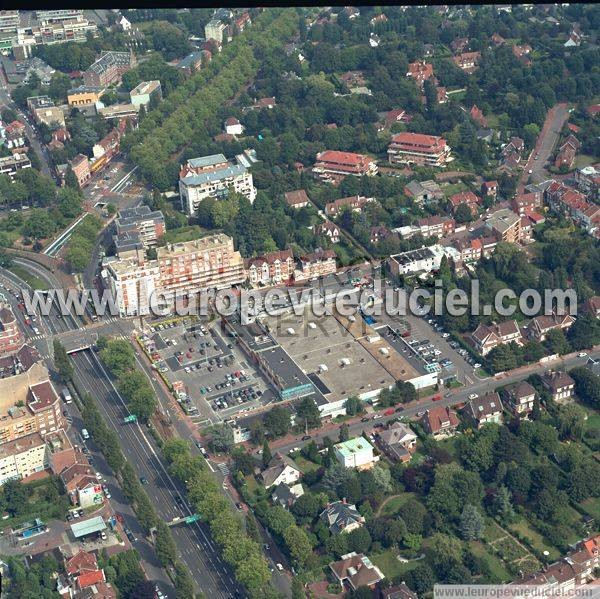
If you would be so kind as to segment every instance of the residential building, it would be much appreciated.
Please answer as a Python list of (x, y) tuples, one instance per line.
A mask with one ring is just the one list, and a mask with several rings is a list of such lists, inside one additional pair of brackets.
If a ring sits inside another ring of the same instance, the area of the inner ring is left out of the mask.
[(469, 43), (469, 39), (465, 37), (460, 38), (456, 38), (450, 43), (450, 47), (451, 51), (455, 54), (459, 54), (463, 52), (468, 49)]
[(370, 227), (369, 239), (371, 244), (377, 244), (394, 234), (386, 226), (380, 225), (379, 226)]
[(101, 599), (107, 599), (106, 593), (99, 593), (97, 586), (103, 585), (107, 586), (111, 597), (114, 596), (114, 591), (110, 585), (106, 585), (105, 575), (103, 569), (98, 568), (97, 560), (94, 554), (82, 550), (70, 558), (65, 558), (65, 569), (72, 586), (71, 592), (75, 591), (74, 596), (84, 596), (82, 592), (86, 589), (92, 592), (94, 597), (101, 597)]
[(384, 117), (383, 122), (383, 127), (379, 130), (389, 129), (393, 124), (398, 123), (407, 123), (411, 121), (412, 117), (404, 109), (394, 109), (387, 112)]
[(476, 194), (471, 191), (462, 191), (452, 195), (448, 199), (453, 213), (455, 213), (460, 205), (465, 204), (469, 207), (473, 215), (476, 215), (481, 202), (480, 198)]
[(470, 400), (467, 404), (466, 410), (469, 417), (476, 425), (478, 429), (488, 423), (492, 423), (501, 424), (503, 407), (498, 393), (492, 392), (480, 397)]
[(116, 104), (104, 107), (98, 109), (98, 114), (106, 120), (112, 120), (116, 119), (120, 121), (123, 119), (131, 119), (134, 123), (137, 119), (140, 107), (129, 103), (127, 104)]
[(334, 244), (339, 243), (340, 239), (340, 228), (332, 222), (328, 220), (324, 221), (313, 226), (313, 232), (317, 235), (321, 235), (328, 238), (330, 242)]
[(324, 180), (337, 181), (341, 177), (348, 175), (361, 176), (373, 176), (377, 174), (378, 168), (374, 160), (369, 156), (355, 153), (330, 150), (325, 151), (317, 154), (315, 165), (313, 167), (313, 172), (320, 178)]
[(64, 430), (60, 429), (56, 431), (45, 435), (45, 441), (47, 448), (47, 458), (48, 466), (52, 472), (56, 475), (60, 474), (64, 470), (77, 462), (77, 453), (73, 445)]
[(459, 419), (455, 412), (451, 407), (440, 406), (426, 410), (420, 421), (425, 431), (438, 439), (455, 435), (459, 423)]
[(301, 471), (292, 459), (285, 455), (277, 452), (273, 457), (266, 468), (261, 472), (260, 477), (265, 487), (267, 488), (280, 485), (282, 483), (291, 485), (299, 481), (302, 475)]
[(156, 80), (149, 81), (143, 81), (130, 91), (130, 97), (131, 103), (135, 106), (143, 106), (147, 109), (151, 102), (156, 103), (162, 99), (162, 90), (160, 81)]
[[(106, 166), (110, 160), (120, 152), (120, 134), (118, 129), (114, 128), (96, 144), (93, 147), (93, 155), (96, 160), (92, 163), (91, 168), (95, 171), (102, 167)], [(103, 161), (99, 161), (100, 157)]]
[(480, 324), (471, 336), (475, 349), (483, 356), (487, 355), (491, 350), (498, 346), (514, 342), (521, 346), (522, 342), (522, 336), (519, 326), (515, 320), (512, 320), (499, 323), (491, 323), (490, 325)]
[(82, 188), (88, 183), (91, 177), (90, 163), (88, 157), (82, 154), (77, 154), (70, 162), (71, 168), (77, 180), (79, 186)]
[(574, 395), (575, 382), (566, 372), (554, 371), (548, 371), (542, 375), (542, 384), (550, 393), (553, 400), (559, 403), (563, 403), (569, 401)]
[(233, 117), (229, 117), (224, 124), (225, 133), (229, 135), (235, 135), (233, 136), (243, 135), (244, 127), (237, 118)]
[(297, 282), (314, 279), (337, 272), (336, 255), (333, 250), (326, 250), (318, 249), (314, 252), (300, 257), (299, 262), (299, 266), (294, 273), (294, 278)]
[(105, 51), (83, 74), (84, 85), (97, 87), (104, 86), (109, 86), (120, 82), (123, 74), (128, 71), (136, 65), (136, 59), (132, 52), (127, 52)]
[(329, 529), (332, 534), (336, 535), (342, 533), (348, 533), (361, 527), (365, 524), (365, 519), (358, 511), (354, 504), (350, 504), (345, 500), (332, 502), (328, 504), (319, 517)]
[(526, 213), (534, 211), (541, 206), (541, 192), (529, 192), (527, 193), (517, 194), (511, 203), (511, 206), (516, 213), (522, 215)]
[(126, 251), (129, 244), (126, 242), (131, 238), (131, 234), (134, 233), (143, 248), (153, 247), (156, 246), (158, 240), (166, 231), (164, 215), (160, 210), (152, 211), (146, 204), (131, 208), (127, 208), (120, 210), (114, 222), (115, 224), (116, 234), (114, 238), (119, 256), (125, 257), (122, 252)]
[(504, 389), (503, 395), (505, 400), (504, 405), (516, 416), (526, 418), (533, 410), (536, 392), (534, 388), (526, 381), (521, 381), (510, 386)]
[(362, 470), (369, 469), (378, 461), (378, 457), (374, 456), (373, 447), (367, 440), (362, 437), (355, 437), (346, 441), (338, 443), (333, 446), (333, 450), (334, 456), (341, 465), (346, 468), (354, 468)]
[(447, 103), (449, 98), (448, 95), (446, 88), (441, 86), (437, 86), (436, 89), (437, 99), (437, 103), (439, 104), (443, 104)]
[(575, 170), (575, 180), (578, 190), (585, 194), (591, 199), (596, 201), (600, 200), (600, 165), (591, 165)]
[(281, 482), (274, 490), (271, 496), (274, 503), (288, 509), (292, 507), (299, 497), (301, 497), (304, 493), (303, 485), (299, 482), (291, 485)]
[(554, 211), (569, 216), (580, 226), (591, 232), (597, 229), (600, 224), (600, 206), (587, 201), (583, 194), (559, 182), (553, 182), (545, 189), (545, 196), (549, 206)]
[(582, 145), (579, 140), (572, 135), (569, 135), (563, 144), (559, 148), (554, 165), (557, 169), (569, 170), (573, 167), (576, 155)]
[(486, 128), (488, 127), (488, 123), (482, 111), (475, 105), (473, 105), (470, 111), (470, 115), (473, 120), (479, 127)]
[(388, 147), (388, 159), (391, 164), (405, 164), (419, 166), (444, 167), (451, 159), (451, 150), (444, 138), (436, 136), (405, 132), (402, 132), (392, 136), (391, 142)]
[(408, 462), (412, 456), (412, 452), (416, 449), (417, 436), (408, 426), (400, 422), (396, 422), (384, 430), (378, 433), (377, 438), (380, 445), (385, 454), (393, 461)]
[(499, 241), (507, 243), (518, 243), (521, 239), (521, 219), (519, 215), (507, 208), (503, 208), (489, 215), (485, 221), (485, 226), (490, 229)]
[(436, 215), (420, 219), (416, 222), (420, 233), (425, 237), (430, 237), (434, 236), (440, 238), (450, 235), (455, 232), (456, 224), (455, 220), (449, 217), (441, 216)]
[(84, 508), (101, 504), (104, 500), (104, 495), (101, 484), (96, 478), (94, 470), (89, 463), (83, 454), (78, 453), (77, 458), (77, 462), (64, 469), (59, 475), (72, 505), (76, 505)]
[(406, 584), (402, 582), (398, 585), (391, 586), (386, 588), (379, 588), (379, 599), (418, 599), (417, 594), (410, 589)]
[(373, 587), (379, 582), (385, 578), (380, 569), (372, 563), (368, 557), (362, 554), (356, 554), (356, 552), (352, 552), (342, 556), (341, 560), (328, 564), (331, 570), (343, 589), (347, 586), (351, 590), (356, 590), (360, 587)]
[(37, 472), (43, 471), (47, 467), (46, 445), (44, 439), (37, 431), (28, 435), (22, 436), (11, 441), (0, 444), (0, 486), (9, 480), (19, 480), (27, 477)]
[(26, 127), (22, 122), (15, 120), (5, 126), (4, 131), (4, 142), (7, 148), (12, 151), (20, 149), (27, 145)]
[(392, 275), (398, 277), (418, 273), (428, 273), (438, 269), (445, 254), (443, 246), (435, 245), (411, 250), (390, 256), (387, 262), (388, 267)]
[(15, 316), (9, 304), (0, 304), (0, 356), (10, 354), (18, 350), (24, 344), (24, 339)]
[(497, 47), (498, 47), (502, 45), (507, 41), (500, 34), (496, 33), (494, 33), (491, 37), (490, 39), (493, 45)]
[(64, 428), (64, 421), (58, 396), (49, 380), (45, 380), (20, 389), (16, 397), (4, 392), (0, 398), (0, 444), (9, 442), (37, 432), (43, 436), (47, 434)]
[(193, 52), (181, 60), (177, 63), (176, 68), (184, 73), (188, 77), (197, 72), (201, 70), (202, 65), (205, 59), (204, 51), (199, 51), (197, 52)]
[(223, 154), (218, 154), (199, 158), (189, 159), (180, 172), (179, 189), (183, 211), (192, 216), (202, 201), (208, 197), (219, 199), (227, 198), (231, 189), (245, 196), (252, 204), (256, 196), (256, 190), (253, 185), (252, 175), (248, 170), (246, 166), (240, 163), (233, 164), (227, 160)]
[(435, 77), (434, 76), (433, 65), (424, 61), (417, 61), (408, 65), (408, 71), (406, 76), (414, 79), (417, 85), (422, 88), (425, 81)]
[(521, 45), (513, 45), (512, 47), (513, 55), (527, 66), (531, 66), (531, 61), (529, 57), (532, 51), (531, 46), (527, 44)]
[(360, 212), (368, 203), (376, 201), (374, 198), (357, 195), (355, 196), (345, 197), (329, 202), (325, 206), (325, 214), (328, 218), (332, 218), (338, 216), (342, 210), (346, 208), (354, 212)]
[(257, 100), (253, 106), (254, 109), (273, 109), (276, 105), (276, 97), (264, 97), (266, 98), (261, 98)]
[(104, 265), (103, 276), (106, 285), (111, 288), (122, 316), (130, 316), (148, 313), (151, 303), (162, 297), (162, 304), (166, 303), (174, 307), (174, 300), (178, 297), (192, 297), (202, 290), (227, 288), (242, 283), (246, 278), (243, 261), (239, 252), (235, 251), (232, 238), (220, 233), (189, 241), (167, 245), (156, 249), (156, 259), (147, 261), (143, 252), (138, 252), (136, 256), (106, 260)]
[(100, 101), (100, 97), (105, 93), (105, 87), (96, 87), (81, 85), (68, 91), (67, 96), (67, 101), (69, 106), (91, 106)]
[(600, 317), (600, 296), (593, 296), (584, 302), (583, 308), (583, 312), (592, 315), (596, 317)]
[(557, 329), (565, 331), (569, 329), (576, 320), (568, 314), (560, 315), (560, 316), (553, 312), (553, 314), (537, 316), (532, 319), (527, 327), (526, 331), (529, 338), (539, 341), (545, 341), (548, 333), (552, 330)]
[(204, 26), (206, 40), (213, 39), (220, 43), (224, 42), (224, 35), (228, 28), (227, 24), (217, 19), (212, 19)]
[(412, 180), (404, 188), (404, 192), (408, 197), (412, 198), (415, 203), (420, 206), (427, 205), (437, 202), (443, 199), (444, 195), (439, 185), (433, 180), (420, 181)]
[(289, 249), (280, 251), (271, 252), (258, 257), (252, 258), (245, 261), (245, 266), (249, 281), (254, 285), (276, 285), (293, 280), (294, 266), (293, 252)]
[(477, 51), (475, 52), (466, 52), (452, 58), (453, 61), (457, 67), (466, 72), (470, 74), (476, 71), (479, 63), (481, 59), (481, 53)]
[(35, 96), (27, 98), (27, 105), (36, 122), (45, 124), (50, 127), (57, 126), (64, 127), (65, 125), (64, 114), (61, 108), (55, 106), (53, 101), (47, 96)]
[(285, 192), (285, 200), (288, 206), (297, 209), (305, 207), (309, 205), (310, 201), (307, 195), (305, 190), (297, 190), (293, 191)]

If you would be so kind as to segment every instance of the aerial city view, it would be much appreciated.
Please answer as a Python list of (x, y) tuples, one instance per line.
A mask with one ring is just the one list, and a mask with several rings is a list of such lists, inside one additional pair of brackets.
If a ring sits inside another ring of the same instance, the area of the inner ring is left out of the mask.
[(0, 10), (0, 593), (8, 599), (238, 599), (444, 599), (452, 597), (593, 597), (600, 586), (600, 4), (526, 4)]

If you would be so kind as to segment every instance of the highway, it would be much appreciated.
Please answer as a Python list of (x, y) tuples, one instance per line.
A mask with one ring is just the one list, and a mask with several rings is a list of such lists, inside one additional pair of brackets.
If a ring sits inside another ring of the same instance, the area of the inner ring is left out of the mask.
[[(123, 425), (123, 419), (128, 413), (125, 403), (95, 353), (89, 349), (71, 355), (75, 370), (75, 380), (94, 397), (108, 425), (117, 432), (123, 452), (140, 477), (145, 477), (149, 482), (145, 488), (160, 516), (167, 522), (193, 514), (186, 502), (183, 487), (168, 474), (167, 466), (152, 438), (140, 424)], [(206, 525), (200, 521), (190, 525), (176, 525), (172, 530), (181, 558), (188, 568), (198, 587), (206, 596), (226, 599), (232, 596), (244, 596), (244, 592), (236, 582), (228, 565), (223, 561)]]

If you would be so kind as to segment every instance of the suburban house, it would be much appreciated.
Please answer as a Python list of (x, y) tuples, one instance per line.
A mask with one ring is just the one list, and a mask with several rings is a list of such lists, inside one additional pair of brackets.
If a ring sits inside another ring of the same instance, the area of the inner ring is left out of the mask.
[(417, 442), (417, 435), (407, 426), (400, 422), (396, 422), (385, 430), (379, 432), (377, 436), (380, 445), (385, 454), (393, 461), (408, 462), (411, 458)]
[(65, 571), (74, 589), (80, 591), (106, 581), (103, 569), (99, 568), (95, 554), (85, 551), (82, 549), (70, 558), (65, 558)]
[(481, 191), (483, 196), (486, 197), (496, 198), (498, 190), (498, 182), (494, 180), (492, 181), (485, 181), (482, 185)]
[(224, 124), (225, 133), (231, 135), (243, 135), (244, 127), (237, 118), (233, 117), (229, 117)]
[(475, 422), (478, 429), (488, 423), (493, 423), (500, 424), (502, 421), (502, 415), (503, 407), (498, 393), (494, 392), (471, 400), (467, 403), (466, 412), (471, 420)]
[(465, 204), (469, 207), (473, 215), (476, 215), (479, 206), (481, 202), (480, 198), (476, 194), (471, 191), (464, 191), (451, 195), (448, 200), (451, 206), (453, 213), (455, 213), (460, 205)]
[(295, 265), (291, 249), (271, 252), (258, 257), (250, 258), (245, 261), (245, 268), (247, 272), (250, 283), (266, 285), (278, 284), (292, 279)]
[(285, 192), (285, 200), (288, 205), (293, 208), (297, 209), (305, 207), (309, 205), (310, 201), (307, 194), (305, 190), (297, 190), (293, 191)]
[(485, 220), (485, 226), (490, 229), (499, 242), (512, 243), (518, 243), (521, 239), (522, 235), (521, 228), (521, 216), (507, 208), (502, 208), (489, 215)]
[(433, 77), (434, 77), (433, 65), (424, 61), (417, 61), (408, 65), (408, 71), (406, 76), (414, 79), (419, 87), (423, 87), (425, 81)]
[(449, 217), (434, 215), (417, 220), (417, 225), (421, 234), (425, 237), (430, 237), (434, 236), (440, 238), (450, 235), (455, 232), (456, 224), (455, 220)]
[(274, 503), (280, 505), (286, 509), (289, 509), (296, 501), (300, 497), (304, 494), (304, 490), (302, 484), (298, 483), (291, 485), (281, 482), (274, 490), (271, 497)]
[(260, 476), (265, 487), (268, 488), (272, 486), (276, 486), (282, 483), (290, 485), (296, 483), (300, 478), (302, 473), (291, 458), (278, 452), (273, 457), (266, 468), (261, 472)]
[(576, 319), (568, 314), (566, 314), (559, 316), (555, 313), (548, 315), (543, 315), (535, 317), (531, 320), (526, 330), (527, 336), (538, 341), (544, 341), (551, 330), (558, 329), (565, 331), (570, 328)]
[(356, 554), (356, 552), (352, 552), (342, 556), (341, 560), (328, 564), (331, 570), (343, 589), (347, 587), (351, 590), (356, 590), (360, 587), (368, 587), (372, 588), (379, 582), (385, 578), (380, 569), (372, 563), (368, 557), (362, 554)]
[(432, 435), (436, 439), (452, 436), (456, 433), (456, 430), (460, 422), (456, 413), (453, 409), (449, 407), (440, 406), (426, 410), (420, 421), (423, 427), (427, 433)]
[(374, 198), (357, 195), (355, 196), (345, 197), (329, 202), (325, 206), (325, 215), (330, 218), (338, 216), (342, 210), (346, 208), (355, 212), (359, 212), (370, 202), (376, 201)]
[(547, 371), (542, 377), (542, 383), (546, 389), (550, 392), (553, 400), (560, 403), (564, 403), (574, 396), (575, 381), (565, 372), (555, 371)]
[(415, 203), (420, 206), (424, 204), (430, 204), (443, 199), (444, 195), (442, 190), (438, 184), (432, 180), (420, 181), (412, 180), (404, 188), (404, 192), (408, 197), (412, 198)]
[(572, 135), (569, 135), (563, 144), (559, 148), (554, 165), (556, 168), (570, 170), (574, 164), (576, 155), (582, 145), (577, 138)]
[(340, 239), (340, 228), (332, 222), (328, 220), (313, 226), (313, 232), (317, 235), (322, 235), (326, 237), (333, 243), (339, 243)]
[(488, 128), (488, 123), (482, 111), (475, 105), (473, 105), (470, 111), (470, 115), (473, 121), (478, 125), (483, 128)]
[(453, 53), (458, 54), (456, 53), (461, 53), (468, 49), (469, 43), (469, 39), (465, 37), (460, 37), (455, 39), (450, 43), (450, 47)]
[(402, 582), (398, 585), (391, 586), (386, 588), (379, 588), (379, 599), (418, 599), (417, 594), (410, 589), (406, 584)]
[(471, 338), (477, 351), (484, 356), (497, 346), (514, 342), (521, 345), (522, 339), (521, 332), (517, 323), (515, 320), (498, 323), (493, 323), (489, 325), (480, 324), (475, 331), (471, 334)]
[(370, 244), (377, 244), (387, 238), (394, 234), (386, 226), (380, 225), (376, 226), (370, 227)]
[(531, 211), (534, 211), (542, 205), (540, 192), (529, 192), (516, 195), (511, 204), (513, 210), (517, 213), (521, 215)]
[(355, 468), (363, 470), (370, 469), (379, 458), (373, 455), (373, 447), (367, 440), (362, 437), (357, 437), (335, 444), (333, 447), (334, 456), (340, 464), (346, 468)]
[(348, 533), (364, 525), (365, 519), (358, 511), (355, 505), (347, 503), (345, 500), (329, 503), (320, 515), (320, 519), (326, 524), (332, 534)]
[(526, 417), (532, 412), (534, 404), (536, 392), (533, 386), (525, 381), (521, 381), (504, 389), (503, 394), (506, 406), (515, 416), (522, 417)]
[(481, 59), (481, 53), (477, 51), (475, 52), (466, 52), (453, 57), (452, 59), (455, 65), (462, 70), (469, 74), (475, 72)]

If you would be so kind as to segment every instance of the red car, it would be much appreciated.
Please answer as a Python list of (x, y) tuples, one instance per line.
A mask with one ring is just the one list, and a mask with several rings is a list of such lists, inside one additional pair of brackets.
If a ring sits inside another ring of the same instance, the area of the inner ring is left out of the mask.
[(116, 519), (121, 523), (125, 522), (124, 521), (124, 519), (122, 515), (117, 513), (118, 514), (115, 514)]
[(401, 336), (405, 338), (410, 336), (410, 332), (409, 331), (405, 331)]
[(384, 415), (389, 416), (395, 413), (395, 412), (394, 408), (390, 408), (384, 411)]
[(433, 396), (433, 401), (438, 401), (442, 399), (442, 396), (438, 394), (438, 395)]

